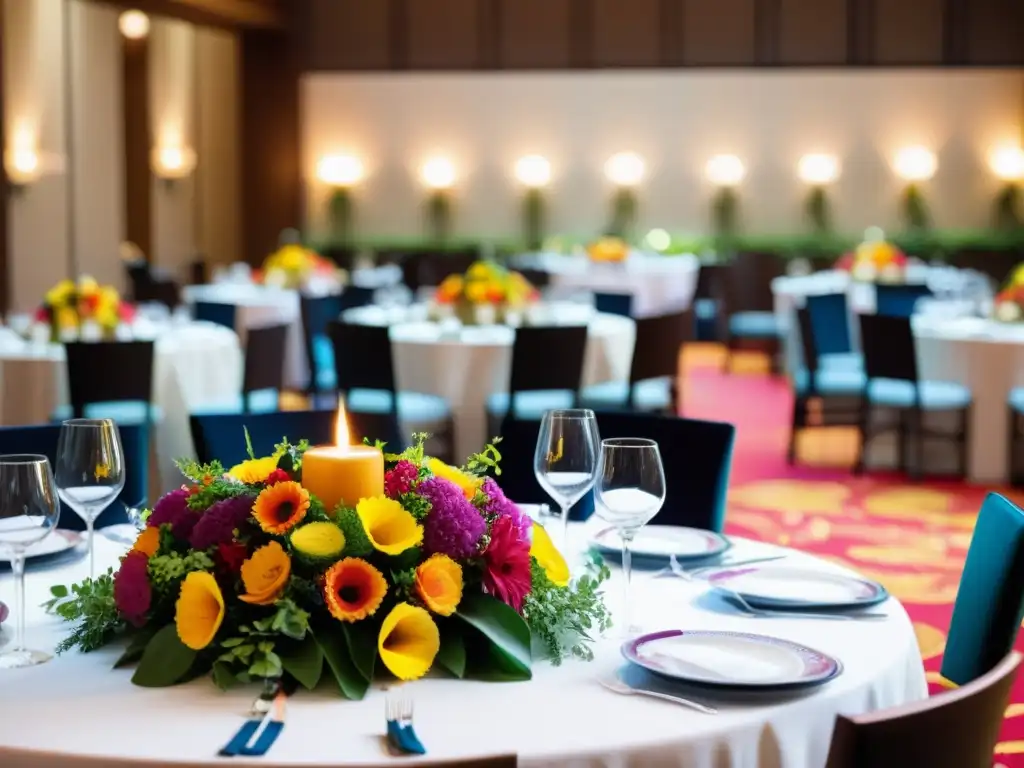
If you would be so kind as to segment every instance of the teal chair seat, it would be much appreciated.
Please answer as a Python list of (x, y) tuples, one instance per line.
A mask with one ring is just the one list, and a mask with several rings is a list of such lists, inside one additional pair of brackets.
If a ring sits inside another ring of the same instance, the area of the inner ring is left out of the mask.
[(311, 339), (315, 380), (317, 388), (321, 390), (334, 390), (337, 386), (337, 380), (334, 351), (330, 338), (324, 334), (317, 334)]
[(605, 409), (631, 407), (644, 411), (655, 411), (669, 409), (672, 404), (670, 379), (664, 377), (636, 382), (633, 389), (633, 396), (630, 402), (629, 382), (621, 381), (606, 382), (586, 387), (582, 390), (580, 399), (582, 406), (594, 409)]
[(262, 390), (249, 393), (247, 410), (244, 404), (244, 396), (240, 394), (224, 400), (211, 401), (198, 408), (191, 408), (190, 415), (237, 414), (246, 412), (253, 413), (271, 413), (279, 410), (279, 393), (275, 390)]
[[(574, 401), (572, 392), (562, 390), (535, 390), (515, 393), (515, 415), (520, 418), (529, 419), (540, 419), (546, 411), (556, 409), (566, 409), (574, 407)], [(509, 392), (494, 393), (487, 399), (487, 409), (489, 413), (498, 416), (502, 416), (508, 413), (510, 400)]]
[(747, 338), (776, 338), (780, 335), (780, 331), (777, 316), (772, 312), (756, 311), (734, 313), (729, 319), (729, 331), (733, 336)]
[(850, 352), (845, 353), (836, 353), (822, 354), (818, 356), (818, 363), (819, 369), (852, 372), (859, 372), (863, 373), (864, 363), (862, 355), (858, 353)]
[(1024, 413), (1024, 386), (1012, 389), (1009, 395), (1009, 405), (1015, 412)]
[[(959, 384), (949, 382), (923, 381), (917, 384), (921, 407), (928, 410), (962, 409), (970, 405), (972, 398), (970, 390)], [(874, 405), (897, 408), (908, 408), (914, 406), (914, 384), (908, 381), (878, 378), (870, 381), (867, 388), (867, 399)]]
[(714, 299), (708, 298), (701, 298), (694, 301), (694, 315), (699, 320), (713, 320), (717, 314), (717, 303)]
[[(839, 368), (819, 368), (815, 374), (814, 381), (816, 394), (827, 396), (856, 396), (862, 393), (866, 384), (866, 376), (862, 371)], [(798, 394), (806, 394), (809, 389), (809, 373), (805, 368), (796, 372), (793, 378), (794, 388)]]
[[(411, 422), (425, 422), (442, 421), (450, 418), (451, 412), (447, 402), (442, 397), (414, 392), (398, 392), (397, 397), (397, 412), (400, 420)], [(390, 413), (393, 407), (393, 393), (386, 390), (352, 389), (345, 398), (346, 408), (355, 412), (379, 414)]]
[[(157, 423), (163, 420), (162, 410), (157, 407), (141, 401), (112, 401), (93, 403), (85, 406), (83, 413), (84, 418), (98, 419), (109, 418), (119, 424), (128, 425), (141, 425), (149, 423)], [(70, 405), (57, 408), (52, 415), (52, 421), (63, 421), (74, 417), (72, 409)], [(150, 412), (147, 419), (147, 407)]]

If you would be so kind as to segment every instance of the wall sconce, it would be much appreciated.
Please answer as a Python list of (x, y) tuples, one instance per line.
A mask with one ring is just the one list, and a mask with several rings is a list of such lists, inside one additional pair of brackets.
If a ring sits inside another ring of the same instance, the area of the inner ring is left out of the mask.
[(20, 147), (6, 151), (4, 159), (4, 167), (9, 184), (15, 190), (20, 191), (37, 180), (41, 174), (40, 159), (36, 150), (30, 147)]
[(898, 151), (893, 160), (893, 171), (901, 178), (908, 182), (903, 194), (902, 206), (903, 214), (909, 228), (916, 230), (926, 229), (931, 221), (927, 206), (919, 187), (919, 183), (929, 180), (934, 176), (937, 170), (937, 158), (932, 151), (922, 146), (910, 146)]
[(328, 204), (328, 219), (332, 236), (337, 241), (343, 243), (350, 241), (352, 233), (353, 210), (352, 189), (364, 178), (364, 167), (359, 158), (351, 155), (327, 155), (318, 162), (316, 173), (319, 180), (333, 189)]
[(718, 188), (712, 202), (712, 226), (718, 238), (725, 241), (736, 234), (738, 219), (738, 198), (735, 190), (745, 178), (746, 170), (739, 157), (729, 154), (721, 154), (709, 159), (705, 167), (705, 175), (710, 182)]
[(1006, 146), (994, 150), (989, 157), (989, 164), (992, 171), (1004, 184), (996, 199), (994, 216), (996, 227), (1000, 229), (1017, 229), (1024, 226), (1024, 219), (1020, 212), (1021, 185), (1024, 180), (1024, 150), (1017, 146)]
[(167, 145), (153, 150), (151, 158), (153, 174), (169, 185), (186, 178), (192, 174), (196, 166), (197, 160), (195, 152), (188, 148), (175, 145)]
[(134, 10), (127, 10), (120, 14), (118, 21), (118, 26), (119, 30), (124, 37), (130, 40), (139, 40), (147, 37), (150, 30), (150, 19), (143, 11)]
[(435, 157), (426, 161), (421, 169), (421, 180), (429, 191), (426, 203), (426, 220), (428, 233), (436, 242), (444, 242), (451, 234), (453, 213), (452, 208), (451, 192), (456, 180), (456, 171), (451, 161), (444, 157)]
[(629, 240), (636, 223), (638, 211), (638, 203), (635, 189), (641, 182), (645, 174), (645, 164), (640, 156), (632, 152), (620, 152), (607, 159), (604, 168), (605, 177), (617, 188), (612, 200), (612, 213), (607, 234)]
[(826, 234), (832, 227), (830, 206), (826, 193), (825, 187), (837, 180), (840, 174), (840, 165), (838, 159), (833, 155), (817, 153), (810, 153), (801, 157), (798, 163), (797, 170), (799, 178), (810, 186), (805, 206), (805, 211), (814, 231), (820, 235)]
[(528, 155), (520, 158), (516, 163), (514, 170), (515, 177), (525, 188), (522, 213), (524, 234), (527, 248), (531, 250), (539, 250), (543, 243), (546, 217), (543, 190), (551, 181), (551, 165), (547, 159), (538, 155)]

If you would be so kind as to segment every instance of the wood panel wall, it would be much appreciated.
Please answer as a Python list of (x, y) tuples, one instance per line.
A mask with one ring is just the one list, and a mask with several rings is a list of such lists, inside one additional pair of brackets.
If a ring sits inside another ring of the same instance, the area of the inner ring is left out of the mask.
[[(9, 207), (10, 187), (5, 169), (0, 165), (0, 321), (9, 310), (11, 298), (11, 269), (9, 259), (8, 215)], [(5, 29), (3, 24), (5, 0), (0, 0), (0, 148), (6, 148), (4, 104), (4, 74), (3, 70)]]
[(1024, 2), (1020, 0), (628, 0), (322, 0), (309, 0), (306, 69), (316, 71), (361, 70), (404, 70), (572, 69), (576, 68), (810, 66), (1024, 66)]
[(133, 40), (122, 37), (124, 154), (125, 239), (137, 245), (147, 259), (152, 259), (152, 173), (150, 159), (150, 149), (153, 143), (150, 121), (149, 66), (149, 37)]

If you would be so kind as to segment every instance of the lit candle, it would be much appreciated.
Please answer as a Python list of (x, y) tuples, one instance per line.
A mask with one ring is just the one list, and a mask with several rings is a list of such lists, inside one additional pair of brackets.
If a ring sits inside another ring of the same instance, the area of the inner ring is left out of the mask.
[(384, 466), (382, 450), (366, 445), (351, 445), (344, 407), (340, 403), (336, 424), (335, 445), (311, 448), (304, 455), (302, 467), (302, 485), (322, 502), (329, 513), (340, 503), (353, 507), (360, 499), (384, 495)]

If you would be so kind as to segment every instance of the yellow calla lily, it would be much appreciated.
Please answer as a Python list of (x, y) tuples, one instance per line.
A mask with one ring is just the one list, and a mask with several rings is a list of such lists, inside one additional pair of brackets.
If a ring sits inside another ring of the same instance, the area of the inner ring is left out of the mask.
[(439, 630), (426, 609), (403, 602), (397, 604), (383, 621), (378, 638), (378, 651), (383, 664), (400, 680), (412, 680), (420, 678), (429, 670), (440, 647)]
[(569, 568), (564, 558), (555, 546), (543, 526), (535, 522), (532, 526), (532, 540), (530, 554), (544, 570), (549, 580), (556, 585), (564, 587), (568, 585), (570, 578)]

